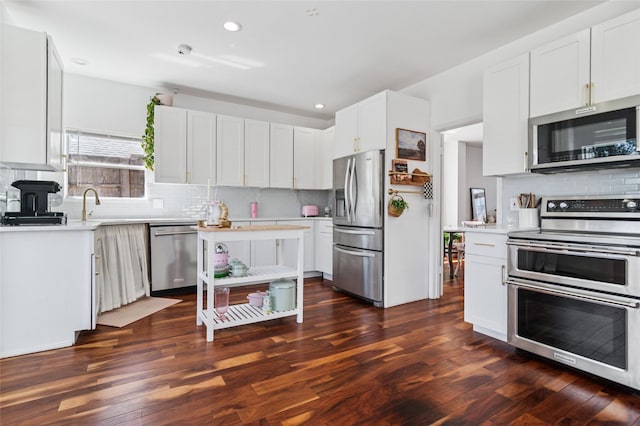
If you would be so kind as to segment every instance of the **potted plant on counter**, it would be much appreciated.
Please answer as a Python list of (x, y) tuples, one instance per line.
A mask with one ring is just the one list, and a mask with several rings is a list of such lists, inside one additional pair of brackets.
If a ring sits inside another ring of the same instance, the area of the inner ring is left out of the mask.
[(396, 194), (389, 200), (388, 209), (389, 215), (394, 217), (398, 217), (409, 207), (408, 203), (404, 200), (402, 196)]

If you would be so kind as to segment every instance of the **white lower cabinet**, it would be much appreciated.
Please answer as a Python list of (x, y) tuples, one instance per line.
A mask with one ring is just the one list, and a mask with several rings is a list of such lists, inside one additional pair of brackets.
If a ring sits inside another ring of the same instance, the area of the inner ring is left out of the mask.
[(507, 256), (506, 242), (507, 238), (505, 234), (495, 234), (467, 232), (465, 236), (465, 272), (464, 295), (464, 321), (472, 323), (475, 331), (506, 341), (507, 333), (507, 287), (505, 283), (506, 278)]
[[(0, 358), (8, 357), (74, 345), (78, 331), (95, 328), (94, 236), (91, 230), (32, 231), (0, 232)], [(33, 271), (33, 263), (37, 261), (37, 271)]]
[[(277, 258), (276, 251), (277, 245), (277, 240), (258, 240), (254, 241), (251, 241), (251, 254), (250, 267), (259, 267), (277, 264)], [(250, 225), (275, 225), (276, 221), (252, 221)]]
[(315, 222), (314, 233), (314, 248), (315, 270), (323, 273), (324, 274), (332, 275), (332, 257), (333, 253), (332, 249), (333, 243), (333, 225), (331, 220), (318, 220)]
[[(304, 271), (306, 272), (315, 270), (314, 265), (314, 245), (313, 220), (294, 220), (290, 221), (277, 221), (277, 225), (296, 225), (308, 227), (304, 232)], [(283, 253), (285, 265), (292, 268), (295, 267), (297, 260), (297, 246), (294, 241), (285, 241), (282, 243), (284, 244)]]
[[(249, 266), (251, 265), (251, 241), (247, 240), (235, 241), (229, 241), (219, 240), (227, 246), (229, 252), (228, 260), (237, 259)], [(233, 227), (239, 226), (237, 227), (249, 226), (251, 223), (248, 221), (234, 221), (232, 224)]]

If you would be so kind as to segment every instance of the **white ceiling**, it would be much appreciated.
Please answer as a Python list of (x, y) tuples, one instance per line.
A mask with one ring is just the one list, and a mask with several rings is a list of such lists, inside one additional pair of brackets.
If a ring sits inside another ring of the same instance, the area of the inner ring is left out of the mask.
[[(188, 1), (4, 0), (8, 20), (17, 25), (52, 34), (67, 72), (123, 82), (253, 105), (330, 120), (336, 111), (384, 89), (399, 90), (603, 2), (601, 1), (566, 0), (450, 1)], [(243, 31), (234, 34), (224, 31), (221, 26), (225, 20), (235, 20), (243, 24)], [(189, 57), (179, 56), (177, 45), (189, 44), (194, 49)], [(89, 62), (85, 67), (75, 64), (71, 58), (81, 58)], [(320, 112), (312, 107), (323, 102), (327, 107)]]

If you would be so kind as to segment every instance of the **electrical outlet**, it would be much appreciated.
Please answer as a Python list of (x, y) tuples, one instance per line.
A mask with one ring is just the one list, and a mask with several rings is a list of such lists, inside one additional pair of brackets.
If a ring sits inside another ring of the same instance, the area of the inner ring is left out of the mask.
[(517, 202), (517, 198), (514, 197), (509, 199), (510, 205), (510, 209), (511, 211), (515, 211), (519, 210), (519, 207)]

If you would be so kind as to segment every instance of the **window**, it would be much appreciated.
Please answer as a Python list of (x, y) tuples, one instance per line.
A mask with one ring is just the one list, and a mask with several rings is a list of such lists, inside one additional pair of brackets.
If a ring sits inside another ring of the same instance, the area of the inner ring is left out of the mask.
[(143, 198), (145, 190), (145, 175), (143, 159), (144, 152), (141, 146), (141, 139), (122, 137), (71, 130), (67, 130), (66, 137), (69, 158), (68, 171), (68, 188), (67, 192), (69, 196), (82, 196), (85, 189), (91, 187), (96, 188), (100, 196), (109, 197), (132, 198)]

